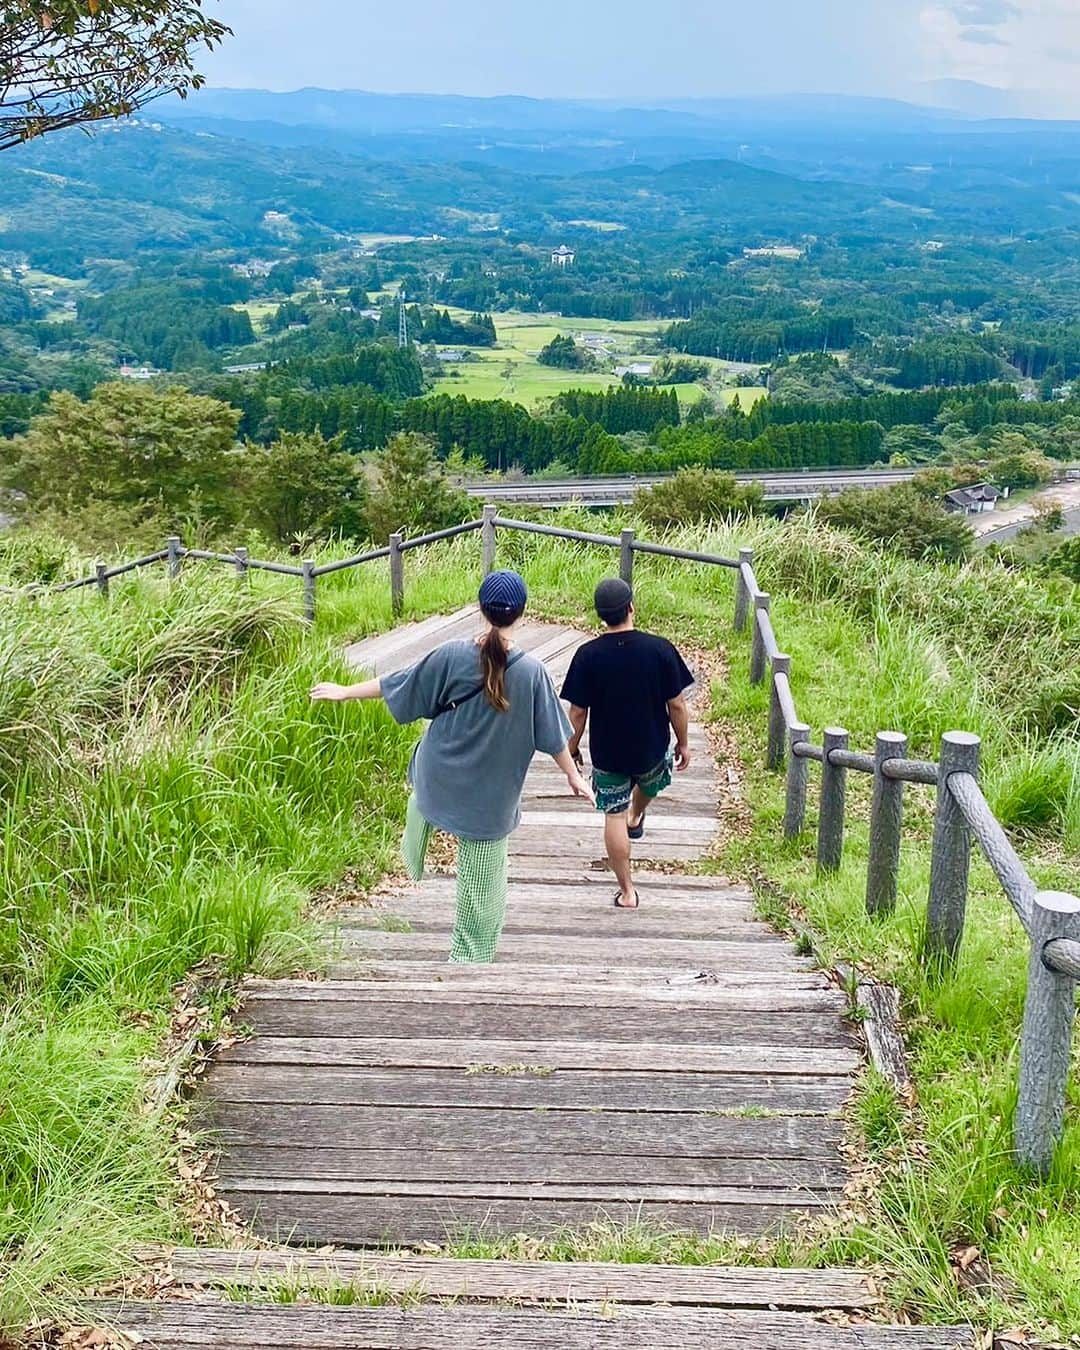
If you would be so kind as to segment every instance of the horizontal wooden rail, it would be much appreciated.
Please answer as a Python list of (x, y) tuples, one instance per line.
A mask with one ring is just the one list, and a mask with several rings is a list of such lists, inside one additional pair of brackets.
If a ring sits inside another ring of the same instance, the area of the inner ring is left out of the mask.
[(621, 541), (619, 537), (576, 531), (495, 515), (492, 523), (497, 527), (562, 539), (573, 542), (579, 542), (608, 547), (621, 548)]
[(635, 539), (630, 545), (633, 551), (685, 561), (690, 561), (736, 569), (740, 567), (739, 561), (726, 558), (722, 556), (642, 541)]
[(400, 549), (404, 551), (451, 539), (461, 535), (479, 530), (483, 527), (483, 520), (476, 520), (411, 538), (403, 538)]
[(793, 752), (796, 756), (820, 763), (824, 762), (826, 751), (821, 747), (816, 746), (808, 742), (799, 742), (793, 746)]
[(1080, 940), (1064, 939), (1058, 939), (1048, 942), (1043, 951), (1043, 961), (1052, 970), (1075, 981), (1080, 981)]
[(374, 561), (389, 557), (391, 551), (389, 547), (382, 547), (362, 554), (318, 566), (314, 568), (312, 575), (317, 578), (353, 568)]
[(885, 762), (882, 767), (883, 774), (893, 780), (931, 785), (937, 785), (940, 768), (936, 763), (929, 761), (906, 759), (893, 759)]
[(860, 752), (851, 751), (846, 749), (837, 749), (829, 751), (829, 763), (835, 767), (852, 770), (872, 775), (875, 771), (875, 761), (873, 756)]

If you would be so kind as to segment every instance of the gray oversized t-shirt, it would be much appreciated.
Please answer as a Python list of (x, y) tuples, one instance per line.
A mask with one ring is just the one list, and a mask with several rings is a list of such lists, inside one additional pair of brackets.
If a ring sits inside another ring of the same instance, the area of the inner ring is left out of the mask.
[(394, 719), (403, 724), (426, 718), (434, 719), (414, 751), (409, 776), (420, 812), (434, 826), (465, 839), (494, 840), (508, 836), (520, 820), (520, 798), (531, 759), (536, 752), (557, 755), (566, 747), (572, 730), (544, 664), (526, 654), (514, 662), (505, 673), (505, 689), (510, 706), (507, 712), (496, 711), (482, 694), (435, 718), (439, 708), (472, 692), (482, 681), (479, 649), (473, 641), (449, 641), (407, 670), (381, 677), (382, 695)]

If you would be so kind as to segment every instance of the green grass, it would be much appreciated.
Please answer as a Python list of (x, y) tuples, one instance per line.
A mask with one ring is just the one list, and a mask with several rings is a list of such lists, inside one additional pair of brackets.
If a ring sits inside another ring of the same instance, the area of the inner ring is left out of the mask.
[[(1049, 1178), (1039, 1182), (1016, 1167), (1010, 1147), (1029, 943), (993, 875), (976, 857), (964, 944), (956, 971), (934, 983), (916, 960), (928, 893), (932, 790), (908, 788), (899, 902), (894, 916), (872, 920), (865, 912), (868, 781), (849, 774), (851, 823), (843, 868), (835, 878), (815, 875), (812, 834), (792, 843), (782, 842), (783, 782), (762, 767), (767, 696), (747, 683), (745, 650), (735, 649), (735, 678), (714, 696), (715, 715), (734, 724), (747, 762), (754, 830), (728, 846), (721, 865), (757, 884), (775, 916), (778, 886), (792, 910), (817, 934), (826, 962), (844, 961), (888, 979), (902, 991), (919, 1107), (910, 1112), (878, 1078), (865, 1081), (854, 1112), (880, 1177), (855, 1226), (827, 1245), (831, 1259), (880, 1262), (891, 1274), (892, 1301), (929, 1320), (1035, 1325), (1051, 1337), (1080, 1335), (1080, 1073), (1072, 1078), (1067, 1132)], [(820, 576), (809, 571), (773, 608), (778, 642), (793, 655), (793, 687), (800, 714), (811, 726), (844, 725), (860, 747), (870, 747), (876, 729), (901, 728), (912, 734), (913, 753), (934, 755), (939, 734), (950, 727), (978, 730), (984, 737), (984, 777), (989, 795), (1041, 886), (1080, 891), (1077, 833), (1080, 748), (1075, 739), (1032, 731), (1031, 722), (1046, 714), (1038, 684), (1047, 682), (1054, 658), (1075, 661), (1078, 616), (1074, 592), (1059, 646), (1036, 627), (1025, 628), (1033, 598), (1018, 581), (1007, 633), (994, 633), (984, 617), (946, 635), (928, 605), (887, 603), (899, 563), (876, 565), (878, 599), (861, 612), (857, 593), (869, 580), (851, 555), (846, 604), (819, 555)], [(952, 1252), (976, 1246), (998, 1281), (993, 1291), (962, 1291), (954, 1275)], [(944, 611), (983, 576), (977, 569), (939, 569), (929, 589)], [(788, 536), (805, 563), (807, 542)], [(799, 562), (790, 555), (779, 567), (788, 574)], [(1002, 664), (991, 669), (984, 661), (991, 650)]]
[[(225, 571), (193, 564), (174, 588), (149, 573), (117, 583), (107, 604), (91, 593), (0, 606), (0, 987), (6, 1012), (0, 1026), (0, 1327), (8, 1330), (64, 1307), (77, 1288), (119, 1275), (134, 1244), (191, 1236), (175, 1181), (174, 1111), (149, 1116), (142, 1107), (177, 982), (196, 967), (225, 980), (247, 971), (275, 974), (312, 968), (312, 930), (303, 910), (309, 896), (350, 871), (364, 884), (379, 877), (392, 858), (405, 800), (404, 771), (412, 738), (376, 707), (309, 705), (309, 684), (342, 675), (341, 643), (392, 626), (387, 568), (378, 564), (320, 580), (315, 632), (300, 626), (297, 585), (260, 576), (241, 584)], [(900, 905), (892, 919), (872, 923), (864, 914), (866, 786), (853, 778), (848, 856), (838, 878), (815, 879), (810, 842), (780, 843), (781, 783), (761, 769), (765, 695), (745, 681), (746, 648), (735, 643), (733, 680), (715, 693), (715, 712), (735, 725), (748, 763), (754, 834), (731, 844), (722, 866), (780, 888), (809, 920), (827, 952), (892, 978), (903, 990), (921, 1103), (914, 1116), (871, 1079), (854, 1107), (882, 1181), (858, 1225), (825, 1239), (791, 1233), (771, 1247), (602, 1227), (524, 1245), (553, 1259), (876, 1263), (889, 1269), (895, 1299), (927, 1317), (993, 1316), (995, 1305), (957, 1291), (948, 1258), (952, 1246), (978, 1244), (1009, 1288), (1010, 1318), (1080, 1333), (1080, 1217), (1076, 1183), (1080, 1147), (1075, 1080), (1068, 1133), (1052, 1178), (1037, 1184), (1018, 1174), (1007, 1152), (1027, 943), (984, 866), (976, 866), (964, 956), (955, 977), (931, 987), (914, 960), (925, 905), (930, 793), (910, 790)], [(764, 520), (685, 530), (672, 539), (729, 556), (752, 545), (782, 644), (791, 652), (799, 711), (815, 727), (843, 722), (865, 748), (878, 728), (898, 724), (911, 735), (913, 754), (933, 755), (941, 731), (963, 726), (983, 733), (986, 788), (1042, 884), (1077, 890), (1080, 815), (1074, 709), (1080, 701), (1080, 623), (1074, 594), (984, 564), (933, 568), (894, 560), (808, 523)], [(641, 557), (636, 582), (642, 622), (689, 645), (717, 649), (730, 639), (732, 573)], [(534, 613), (590, 626), (589, 594), (613, 555), (570, 543), (501, 534), (499, 560), (527, 575)], [(480, 543), (470, 536), (407, 557), (407, 618), (454, 609), (474, 599)], [(455, 1254), (510, 1254), (515, 1243), (489, 1244), (480, 1233), (454, 1247)], [(544, 518), (595, 527), (595, 516), (569, 511)]]
[[(605, 389), (620, 384), (619, 378), (608, 372), (569, 372), (540, 365), (536, 357), (559, 334), (608, 332), (615, 339), (611, 351), (621, 360), (642, 352), (660, 355), (659, 333), (669, 325), (667, 320), (616, 321), (599, 319), (561, 318), (512, 311), (494, 314), (499, 344), (495, 349), (473, 349), (476, 360), (448, 366), (446, 376), (435, 384), (436, 392), (486, 399), (507, 399), (531, 409), (569, 388)], [(747, 412), (758, 398), (769, 396), (766, 388), (722, 389), (712, 382), (672, 386), (684, 407), (694, 405), (706, 392), (727, 405), (736, 399)], [(710, 358), (704, 358), (719, 378), (724, 364)], [(450, 308), (451, 315), (467, 319), (468, 311)]]

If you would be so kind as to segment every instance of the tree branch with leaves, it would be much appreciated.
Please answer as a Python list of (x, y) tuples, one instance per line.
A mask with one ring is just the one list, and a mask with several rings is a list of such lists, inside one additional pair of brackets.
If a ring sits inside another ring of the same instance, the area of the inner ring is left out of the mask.
[(49, 0), (44, 4), (27, 0), (0, 0), (0, 149), (6, 149), (60, 129), (128, 116), (163, 94), (174, 93), (184, 98), (205, 83), (194, 62), (199, 49), (213, 50), (232, 30), (203, 14), (203, 0)]

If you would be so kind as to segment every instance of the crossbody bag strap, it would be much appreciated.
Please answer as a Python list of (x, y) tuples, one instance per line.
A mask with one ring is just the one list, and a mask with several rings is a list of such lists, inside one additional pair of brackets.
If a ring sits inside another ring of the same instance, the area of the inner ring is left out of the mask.
[[(476, 698), (484, 692), (485, 685), (481, 684), (463, 696), (439, 707), (432, 720), (457, 709)], [(519, 650), (511, 655), (507, 662), (507, 671), (520, 660), (526, 654)]]

